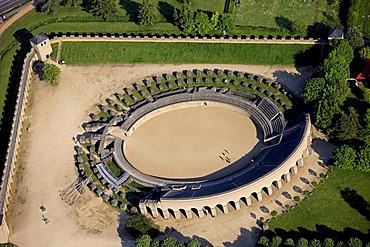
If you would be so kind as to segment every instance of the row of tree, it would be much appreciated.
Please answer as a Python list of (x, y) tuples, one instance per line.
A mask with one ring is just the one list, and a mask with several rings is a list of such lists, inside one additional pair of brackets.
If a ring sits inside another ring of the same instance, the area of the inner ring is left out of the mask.
[(222, 14), (215, 12), (210, 16), (206, 13), (202, 11), (196, 11), (196, 12), (191, 9), (189, 5), (183, 4), (181, 8), (175, 10), (174, 17), (175, 24), (186, 33), (195, 33), (204, 35), (213, 31), (232, 31), (235, 27), (235, 21), (232, 15), (228, 14)]
[(370, 171), (370, 165), (369, 167), (370, 159), (370, 147), (369, 145), (365, 145), (363, 146), (358, 150), (345, 144), (335, 150), (333, 156), (333, 165), (341, 169), (351, 170)]
[[(332, 239), (331, 238), (327, 238), (323, 241), (316, 239), (309, 240), (305, 238), (300, 238), (295, 242), (292, 237), (284, 240), (281, 237), (277, 236), (272, 237), (271, 240), (267, 237), (265, 236), (261, 236), (257, 244), (258, 246), (271, 247), (287, 246), (298, 247), (354, 247), (362, 247), (363, 245), (362, 240), (358, 238), (351, 238), (345, 243), (341, 241), (336, 242)], [(366, 247), (370, 246), (370, 243), (367, 243)]]
[(182, 241), (178, 241), (176, 238), (172, 237), (167, 237), (162, 241), (158, 241), (160, 240), (153, 239), (148, 235), (142, 235), (136, 240), (135, 245), (137, 247), (200, 247), (202, 246), (200, 242), (196, 239), (192, 239), (186, 244)]

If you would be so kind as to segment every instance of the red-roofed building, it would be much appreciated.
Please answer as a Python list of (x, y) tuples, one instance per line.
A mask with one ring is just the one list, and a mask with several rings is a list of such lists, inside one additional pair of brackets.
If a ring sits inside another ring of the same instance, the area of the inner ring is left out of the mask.
[(360, 73), (356, 78), (357, 81), (366, 82), (364, 81), (370, 80), (370, 59), (363, 60), (367, 63), (366, 64), (365, 66)]

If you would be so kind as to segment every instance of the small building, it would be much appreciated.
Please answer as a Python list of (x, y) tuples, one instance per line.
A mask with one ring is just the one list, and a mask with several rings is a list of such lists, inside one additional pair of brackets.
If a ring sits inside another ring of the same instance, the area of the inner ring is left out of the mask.
[(356, 78), (357, 81), (363, 82), (370, 81), (370, 58), (369, 60), (365, 60), (366, 64), (359, 74)]
[(45, 33), (41, 33), (37, 35), (30, 39), (31, 46), (36, 50), (37, 54), (39, 60), (44, 61), (48, 60), (50, 57), (51, 52), (52, 54), (52, 49), (49, 39)]
[(328, 36), (328, 40), (339, 39), (344, 39), (344, 33), (343, 29), (330, 29)]

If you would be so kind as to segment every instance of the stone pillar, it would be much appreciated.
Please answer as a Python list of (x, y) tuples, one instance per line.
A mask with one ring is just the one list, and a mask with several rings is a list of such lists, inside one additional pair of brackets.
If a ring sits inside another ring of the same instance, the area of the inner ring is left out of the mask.
[(279, 180), (277, 182), (277, 188), (280, 189), (283, 187), (282, 182), (283, 181)]
[(284, 179), (286, 182), (290, 182), (291, 179), (290, 174), (289, 172), (288, 174), (284, 174)]
[(298, 167), (303, 167), (304, 166), (304, 162), (302, 157), (301, 160), (300, 158), (297, 162)]
[(308, 146), (303, 152), (303, 157), (308, 157), (309, 155), (309, 151)]
[(248, 197), (246, 199), (247, 206), (251, 205), (252, 203), (251, 199), (252, 198)]
[(178, 210), (174, 210), (175, 219), (180, 219), (181, 217), (181, 215), (179, 211)]
[(204, 210), (198, 210), (197, 208), (197, 210), (199, 217), (200, 218), (206, 217), (205, 216), (205, 215), (203, 211)]
[(271, 196), (273, 193), (272, 187), (270, 185), (268, 188), (267, 186), (267, 191), (269, 196)]
[(149, 213), (147, 211), (145, 205), (140, 203), (139, 206), (139, 207), (141, 214), (146, 215)]
[(169, 218), (169, 214), (167, 210), (162, 210), (164, 219), (168, 219)]
[(211, 208), (211, 214), (213, 217), (217, 216), (217, 213), (215, 208), (213, 208), (215, 207)]
[(228, 214), (229, 212), (227, 205), (221, 205), (223, 206), (223, 210), (224, 214)]
[(234, 204), (235, 202), (236, 210), (240, 210), (240, 205), (239, 201), (235, 201)]
[(184, 211), (186, 212), (186, 215), (187, 219), (192, 219), (192, 214), (191, 210)]
[(296, 166), (292, 167), (292, 172), (293, 174), (297, 174), (298, 172), (298, 167), (295, 165)]
[(257, 194), (257, 200), (260, 201), (263, 199), (262, 196), (261, 190), (260, 192), (255, 193)]

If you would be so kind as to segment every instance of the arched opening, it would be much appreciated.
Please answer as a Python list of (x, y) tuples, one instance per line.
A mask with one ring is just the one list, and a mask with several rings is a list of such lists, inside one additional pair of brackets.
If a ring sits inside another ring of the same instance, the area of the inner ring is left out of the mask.
[(262, 198), (266, 198), (269, 197), (269, 192), (267, 187), (263, 187), (261, 191), (262, 197)]
[(161, 208), (157, 208), (157, 211), (159, 215), (165, 219), (166, 219), (162, 209)]
[(205, 206), (203, 207), (203, 211), (205, 215), (206, 216), (212, 216), (213, 217), (211, 209), (209, 206)]
[(217, 204), (215, 208), (217, 213), (221, 213), (225, 214), (223, 206), (221, 204)]
[(273, 193), (274, 193), (279, 190), (279, 186), (278, 181), (273, 181), (272, 184), (271, 188)]
[(174, 210), (173, 210), (169, 208), (168, 211), (169, 215), (169, 219), (170, 218), (176, 219), (175, 213)]
[(248, 206), (248, 203), (246, 198), (245, 197), (241, 197), (239, 201), (240, 207), (243, 208)]
[(251, 202), (254, 203), (258, 201), (258, 197), (256, 192), (254, 192), (252, 193), (250, 199), (251, 197)]
[(146, 206), (146, 210), (150, 216), (152, 216), (154, 219), (153, 213), (150, 207)]
[(187, 216), (186, 211), (185, 209), (179, 209), (180, 214), (180, 218), (185, 218), (186, 220)]
[(191, 211), (193, 215), (193, 217), (197, 217), (200, 218), (200, 216), (198, 211), (199, 210), (195, 208), (191, 208)]
[(234, 201), (229, 201), (227, 204), (227, 205), (229, 212), (234, 211), (238, 210), (237, 209), (236, 204)]

